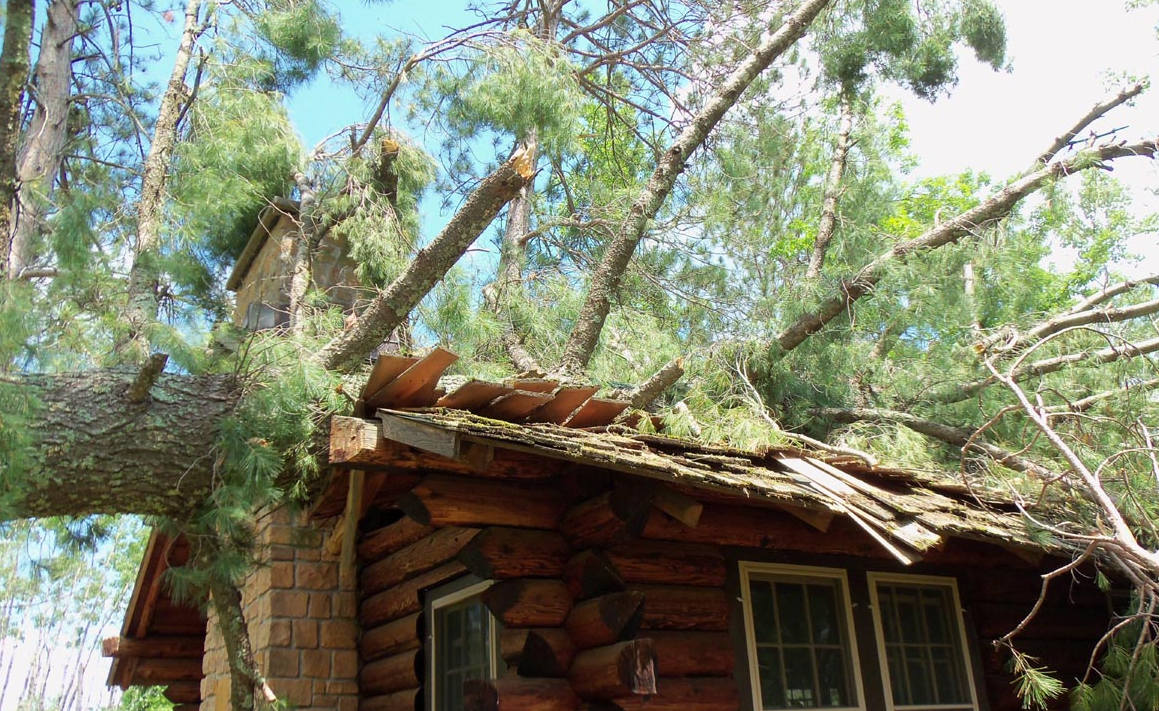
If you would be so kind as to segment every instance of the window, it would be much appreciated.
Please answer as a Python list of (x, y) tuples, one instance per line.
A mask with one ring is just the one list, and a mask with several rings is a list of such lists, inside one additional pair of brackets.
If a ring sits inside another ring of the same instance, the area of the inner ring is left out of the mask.
[(434, 591), (430, 598), (427, 616), (429, 623), (428, 634), (429, 708), (444, 711), (460, 711), (463, 707), (463, 682), (474, 679), (493, 679), (500, 673), (502, 661), (498, 652), (498, 623), (483, 603), (480, 594), (492, 583), (482, 582), (472, 584), (468, 580), (452, 583)]
[(869, 581), (886, 693), (890, 708), (899, 711), (915, 711), (929, 709), (957, 709), (968, 710), (977, 708), (964, 642), (965, 636), (956, 587), (953, 579), (869, 573)]
[(742, 563), (740, 568), (753, 695), (758, 709), (861, 709), (856, 649), (852, 632), (851, 609), (844, 572), (840, 570)]

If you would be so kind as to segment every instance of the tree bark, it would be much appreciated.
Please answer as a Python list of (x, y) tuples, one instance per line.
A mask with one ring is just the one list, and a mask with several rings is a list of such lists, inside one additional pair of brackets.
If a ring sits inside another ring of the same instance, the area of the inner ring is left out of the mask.
[(764, 36), (759, 46), (742, 61), (662, 155), (651, 177), (636, 199), (592, 275), (587, 296), (565, 348), (559, 367), (564, 374), (577, 374), (585, 368), (593, 355), (611, 307), (611, 300), (621, 283), (630, 260), (647, 231), (649, 223), (658, 213), (691, 155), (707, 138), (752, 82), (771, 64), (802, 37), (814, 18), (829, 4), (830, 0), (805, 0), (777, 31)]
[(1006, 217), (1023, 198), (1039, 189), (1052, 180), (1099, 166), (1102, 162), (1128, 156), (1153, 156), (1159, 148), (1159, 144), (1152, 140), (1134, 144), (1105, 146), (1084, 153), (1064, 161), (1055, 162), (1017, 180), (981, 204), (934, 228), (919, 237), (896, 245), (866, 265), (855, 275), (842, 281), (835, 292), (813, 310), (803, 314), (775, 338), (775, 346), (781, 354), (791, 351), (828, 324), (851, 309), (855, 302), (872, 292), (892, 264), (906, 260), (912, 254), (953, 244), (991, 223)]
[(130, 368), (59, 375), (17, 375), (0, 377), (0, 389), (11, 389), (18, 393), (2, 404), (16, 403), (17, 413), (4, 412), (5, 427), (28, 427), (29, 444), (15, 459), (18, 465), (0, 475), (0, 519), (123, 513), (151, 514), (183, 517), (210, 493), (214, 478), (214, 451), (220, 421), (230, 413), (239, 394), (231, 377), (161, 375), (151, 390), (151, 397), (134, 404), (127, 395), (138, 373)]
[(72, 76), (71, 65), (74, 40), (77, 34), (78, 17), (76, 0), (55, 0), (48, 6), (46, 22), (41, 34), (40, 49), (34, 73), (35, 95), (35, 108), (19, 154), (18, 178), (21, 188), (17, 196), (20, 219), (14, 225), (8, 268), (8, 279), (29, 278), (28, 268), (39, 256), (32, 252), (35, 237), (45, 230), (46, 198), (60, 169), (68, 139), (68, 119)]
[(17, 164), (17, 144), (20, 131), (24, 90), (30, 67), (30, 47), (33, 28), (34, 4), (32, 0), (7, 0), (3, 46), (0, 52), (0, 239), (3, 245), (2, 255), (6, 274), (10, 258), (11, 237), (16, 219), (16, 201), (18, 189)]
[(806, 279), (815, 279), (820, 276), (828, 249), (836, 230), (838, 206), (841, 192), (841, 186), (850, 147), (854, 118), (854, 113), (852, 89), (847, 88), (842, 91), (840, 101), (840, 122), (834, 154), (827, 177), (824, 191), (822, 211), (813, 250), (806, 274)]
[(161, 274), (158, 262), (165, 193), (171, 156), (177, 141), (178, 122), (188, 95), (185, 78), (196, 42), (204, 30), (200, 17), (203, 0), (187, 0), (184, 26), (170, 78), (159, 108), (149, 152), (143, 167), (142, 183), (137, 203), (137, 242), (129, 278), (127, 307), (125, 315), (129, 331), (116, 347), (125, 361), (141, 361), (148, 355), (149, 345), (147, 331), (157, 314)]

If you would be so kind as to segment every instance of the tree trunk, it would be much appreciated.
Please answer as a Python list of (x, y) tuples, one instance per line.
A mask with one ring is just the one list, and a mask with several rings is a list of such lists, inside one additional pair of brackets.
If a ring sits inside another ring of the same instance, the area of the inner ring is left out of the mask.
[(77, 31), (78, 19), (76, 0), (55, 0), (48, 6), (46, 23), (42, 32), (39, 53), (34, 74), (35, 94), (35, 108), (19, 155), (18, 178), (21, 188), (18, 194), (19, 219), (14, 226), (8, 266), (8, 279), (15, 279), (27, 276), (23, 271), (40, 256), (32, 252), (36, 236), (44, 231), (47, 196), (60, 169), (68, 138), (68, 118), (72, 76), (71, 65), (73, 46)]
[(159, 258), (164, 201), (171, 155), (177, 141), (178, 120), (188, 96), (185, 78), (195, 45), (204, 28), (199, 17), (203, 0), (187, 0), (184, 27), (169, 81), (161, 102), (148, 155), (144, 164), (142, 183), (137, 205), (137, 242), (132, 267), (130, 271), (128, 303), (125, 316), (129, 329), (117, 348), (123, 359), (129, 361), (142, 361), (149, 351), (147, 329), (157, 316), (160, 283)]
[(24, 90), (30, 67), (29, 51), (33, 28), (33, 0), (8, 0), (6, 7), (5, 27), (3, 45), (0, 55), (0, 239), (3, 245), (2, 256), (6, 274), (10, 258), (11, 237), (16, 219), (15, 206), (18, 188), (16, 157), (17, 142), (20, 131)]
[(743, 60), (663, 154), (647, 184), (640, 192), (592, 275), (587, 296), (565, 348), (559, 368), (564, 374), (577, 374), (585, 368), (593, 355), (611, 307), (611, 301), (621, 283), (631, 258), (647, 231), (649, 222), (657, 215), (692, 154), (706, 139), (751, 83), (784, 52), (801, 38), (815, 17), (828, 5), (830, 0), (805, 0), (777, 31), (766, 35), (758, 47)]
[(813, 250), (806, 274), (806, 279), (815, 279), (820, 277), (826, 255), (836, 229), (838, 206), (841, 190), (841, 184), (845, 169), (849, 150), (852, 143), (851, 138), (854, 120), (853, 95), (852, 89), (846, 88), (841, 92), (840, 107), (840, 124), (833, 159), (827, 176), (824, 193), (822, 211)]
[[(26, 427), (29, 444), (14, 456), (10, 470), (0, 475), (0, 521), (14, 518), (123, 513), (167, 515), (182, 518), (211, 492), (214, 476), (215, 447), (220, 420), (229, 415), (239, 394), (230, 377), (161, 375), (151, 390), (152, 397), (135, 403), (125, 395), (137, 374), (128, 368), (59, 375), (20, 375), (0, 377), (0, 391), (15, 390), (16, 396), (5, 394), (3, 426)], [(17, 412), (6, 411), (15, 403)]]

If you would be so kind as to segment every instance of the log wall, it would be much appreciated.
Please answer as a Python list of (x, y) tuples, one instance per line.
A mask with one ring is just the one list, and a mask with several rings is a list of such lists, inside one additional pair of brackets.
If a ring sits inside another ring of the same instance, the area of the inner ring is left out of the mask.
[[(503, 625), (500, 648), (508, 669), (498, 680), (468, 683), (467, 708), (476, 710), (669, 709), (727, 711), (752, 708), (739, 595), (737, 561), (750, 560), (845, 568), (855, 597), (866, 592), (865, 572), (875, 570), (956, 577), (967, 618), (983, 711), (1013, 711), (1019, 707), (1002, 656), (988, 642), (1014, 626), (1034, 603), (1040, 584), (1038, 568), (999, 547), (954, 540), (913, 567), (900, 567), (878, 544), (852, 525), (836, 518), (824, 533), (782, 509), (691, 500), (688, 493), (656, 488), (623, 474), (607, 477), (545, 461), (543, 477), (518, 480), (440, 472), (427, 474), (408, 492), (368, 516), (360, 538), (360, 687), (363, 711), (395, 711), (424, 708), (423, 612), (426, 592), (467, 574), (496, 582), (483, 595), (484, 602)], [(1103, 599), (1094, 590), (1058, 587), (1022, 638), (1022, 647), (1070, 681), (1078, 674), (1107, 620)], [(877, 673), (863, 651), (874, 644), (862, 611), (857, 629), (865, 677)], [(866, 693), (869, 709), (882, 708), (881, 691)], [(880, 688), (880, 682), (867, 678), (865, 686)]]

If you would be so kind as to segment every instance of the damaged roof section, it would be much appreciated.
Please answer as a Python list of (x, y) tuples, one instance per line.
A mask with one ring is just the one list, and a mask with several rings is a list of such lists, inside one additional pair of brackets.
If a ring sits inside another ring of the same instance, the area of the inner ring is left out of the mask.
[[(749, 451), (633, 431), (630, 427), (613, 425), (627, 407), (626, 402), (593, 398), (597, 388), (566, 386), (547, 380), (516, 380), (499, 383), (469, 380), (453, 388), (440, 388), (439, 379), (456, 356), (438, 348), (424, 359), (383, 356), (378, 360), (359, 401), (358, 414), (376, 416), (377, 421), (335, 417), (331, 441), (331, 462), (347, 469), (388, 465), (419, 470), (466, 468), (502, 470), (533, 466), (536, 457), (622, 472), (672, 485), (678, 491), (776, 506), (825, 531), (833, 517), (848, 518), (902, 563), (911, 564), (952, 537), (995, 543), (1027, 558), (1052, 549), (1038, 540), (1015, 505), (992, 492), (974, 491), (962, 482), (891, 468), (869, 466), (859, 460), (788, 448)], [(345, 498), (345, 475), (339, 472), (315, 510), (316, 517), (340, 514)], [(533, 461), (521, 466), (520, 456)]]

